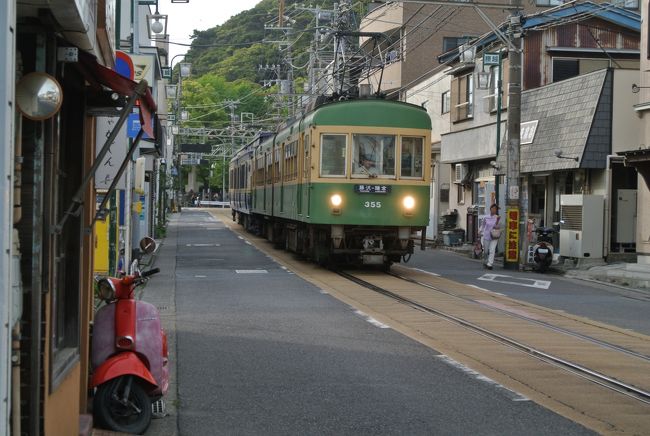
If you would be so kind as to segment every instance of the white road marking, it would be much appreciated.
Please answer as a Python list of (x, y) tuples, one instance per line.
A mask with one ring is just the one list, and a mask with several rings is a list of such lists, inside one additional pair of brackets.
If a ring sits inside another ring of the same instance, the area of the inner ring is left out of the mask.
[(355, 310), (355, 314), (365, 319), (366, 321), (379, 328), (386, 329), (391, 327), (387, 325), (382, 323), (366, 314), (365, 313), (358, 310)]
[(219, 247), (222, 245), (220, 244), (214, 244), (202, 243), (198, 243), (196, 244), (186, 244), (186, 246), (191, 247)]
[(540, 289), (548, 289), (552, 281), (531, 279), (520, 278), (516, 278), (511, 276), (498, 274), (493, 274), (485, 274), (478, 278), (478, 280), (488, 281), (507, 284), (517, 285), (535, 288)]
[(195, 278), (207, 278), (207, 276), (205, 275), (194, 275)]
[(484, 382), (508, 393), (508, 395), (512, 401), (530, 401), (528, 398), (516, 392), (509, 389), (495, 381), (477, 372), (457, 361), (445, 355), (438, 355), (437, 358), (450, 365), (458, 369), (475, 378), (480, 381)]
[(269, 272), (266, 270), (236, 270), (234, 271), (238, 274), (265, 274)]
[(290, 274), (294, 275), (295, 273), (290, 270), (286, 267), (281, 265), (280, 268), (284, 270), (289, 274)]
[(440, 274), (435, 273), (418, 268), (408, 267), (404, 267), (406, 268), (424, 273), (428, 274), (433, 276), (440, 277)]
[(502, 296), (506, 296), (504, 294), (496, 292), (480, 287), (476, 285), (470, 284), (466, 284), (469, 286), (479, 290), (485, 292)]

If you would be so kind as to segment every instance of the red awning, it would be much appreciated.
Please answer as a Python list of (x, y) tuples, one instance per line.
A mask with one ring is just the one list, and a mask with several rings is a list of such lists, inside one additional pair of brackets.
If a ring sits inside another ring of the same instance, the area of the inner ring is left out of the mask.
[[(91, 84), (102, 85), (111, 89), (119, 94), (130, 97), (134, 95), (137, 83), (98, 63), (96, 57), (79, 49), (79, 62), (86, 78)], [(149, 88), (147, 87), (145, 95), (138, 98), (138, 103), (140, 110), (140, 119), (142, 128), (151, 139), (155, 138), (155, 134), (152, 122), (152, 116), (157, 109)]]

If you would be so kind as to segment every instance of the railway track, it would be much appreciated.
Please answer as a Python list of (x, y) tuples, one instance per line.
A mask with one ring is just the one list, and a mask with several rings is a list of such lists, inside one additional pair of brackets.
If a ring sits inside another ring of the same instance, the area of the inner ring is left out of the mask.
[(247, 235), (250, 241), (293, 272), (349, 306), (440, 353), (445, 361), (458, 362), (525, 398), (533, 401), (600, 434), (650, 434), (650, 337), (645, 335), (560, 311), (534, 305), (400, 265), (392, 265), (393, 275), (372, 271), (354, 271), (355, 281), (309, 262), (305, 262), (288, 253), (272, 249), (268, 241)]
[[(439, 317), (515, 349), (581, 377), (606, 388), (650, 405), (650, 391), (638, 388), (579, 364), (542, 350), (486, 328), (475, 323), (421, 303), (392, 291), (381, 287), (344, 271), (336, 271), (339, 275), (362, 286), (417, 310)], [(563, 329), (522, 316), (489, 307), (490, 310), (496, 310), (508, 316), (513, 316), (542, 325), (546, 328), (582, 339), (601, 346), (642, 359), (650, 364), (650, 358), (634, 351), (603, 342), (569, 330)], [(430, 285), (413, 280), (398, 274), (388, 273), (396, 278), (418, 284), (429, 289), (451, 295)], [(481, 304), (452, 294), (451, 296), (474, 304)]]

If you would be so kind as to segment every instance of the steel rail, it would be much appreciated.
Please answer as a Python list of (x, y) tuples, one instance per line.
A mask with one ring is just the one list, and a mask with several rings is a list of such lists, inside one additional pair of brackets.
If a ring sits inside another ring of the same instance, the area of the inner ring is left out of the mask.
[(463, 297), (446, 291), (429, 284), (421, 282), (393, 272), (387, 272), (390, 276), (416, 284), (457, 299), (466, 302), (481, 306), (491, 310), (497, 312), (532, 323), (563, 334), (581, 339), (615, 351), (620, 352), (645, 361), (650, 362), (650, 356), (598, 339), (570, 330), (550, 324), (546, 322), (515, 313), (482, 303), (478, 301)]
[(627, 384), (588, 368), (542, 351), (505, 336), (491, 331), (471, 322), (420, 303), (368, 282), (343, 271), (335, 271), (341, 276), (366, 288), (390, 298), (414, 309), (437, 316), (500, 343), (523, 352), (542, 361), (555, 366), (601, 386), (644, 403), (650, 404), (650, 392), (638, 388)]

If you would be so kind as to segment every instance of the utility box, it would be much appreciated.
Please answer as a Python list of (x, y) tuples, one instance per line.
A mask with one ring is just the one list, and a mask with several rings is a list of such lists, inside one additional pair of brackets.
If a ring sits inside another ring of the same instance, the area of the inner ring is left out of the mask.
[(604, 208), (604, 197), (599, 195), (560, 195), (560, 212), (561, 216), (560, 227), (560, 255), (565, 257), (578, 258), (602, 258), (603, 252)]
[(637, 189), (618, 189), (616, 196), (617, 205), (616, 210), (616, 233), (615, 240), (617, 244), (631, 244), (636, 242), (637, 199)]
[(450, 246), (459, 245), (463, 243), (464, 237), (464, 229), (456, 229), (454, 230), (448, 230), (442, 232), (443, 236), (443, 241), (444, 245)]

